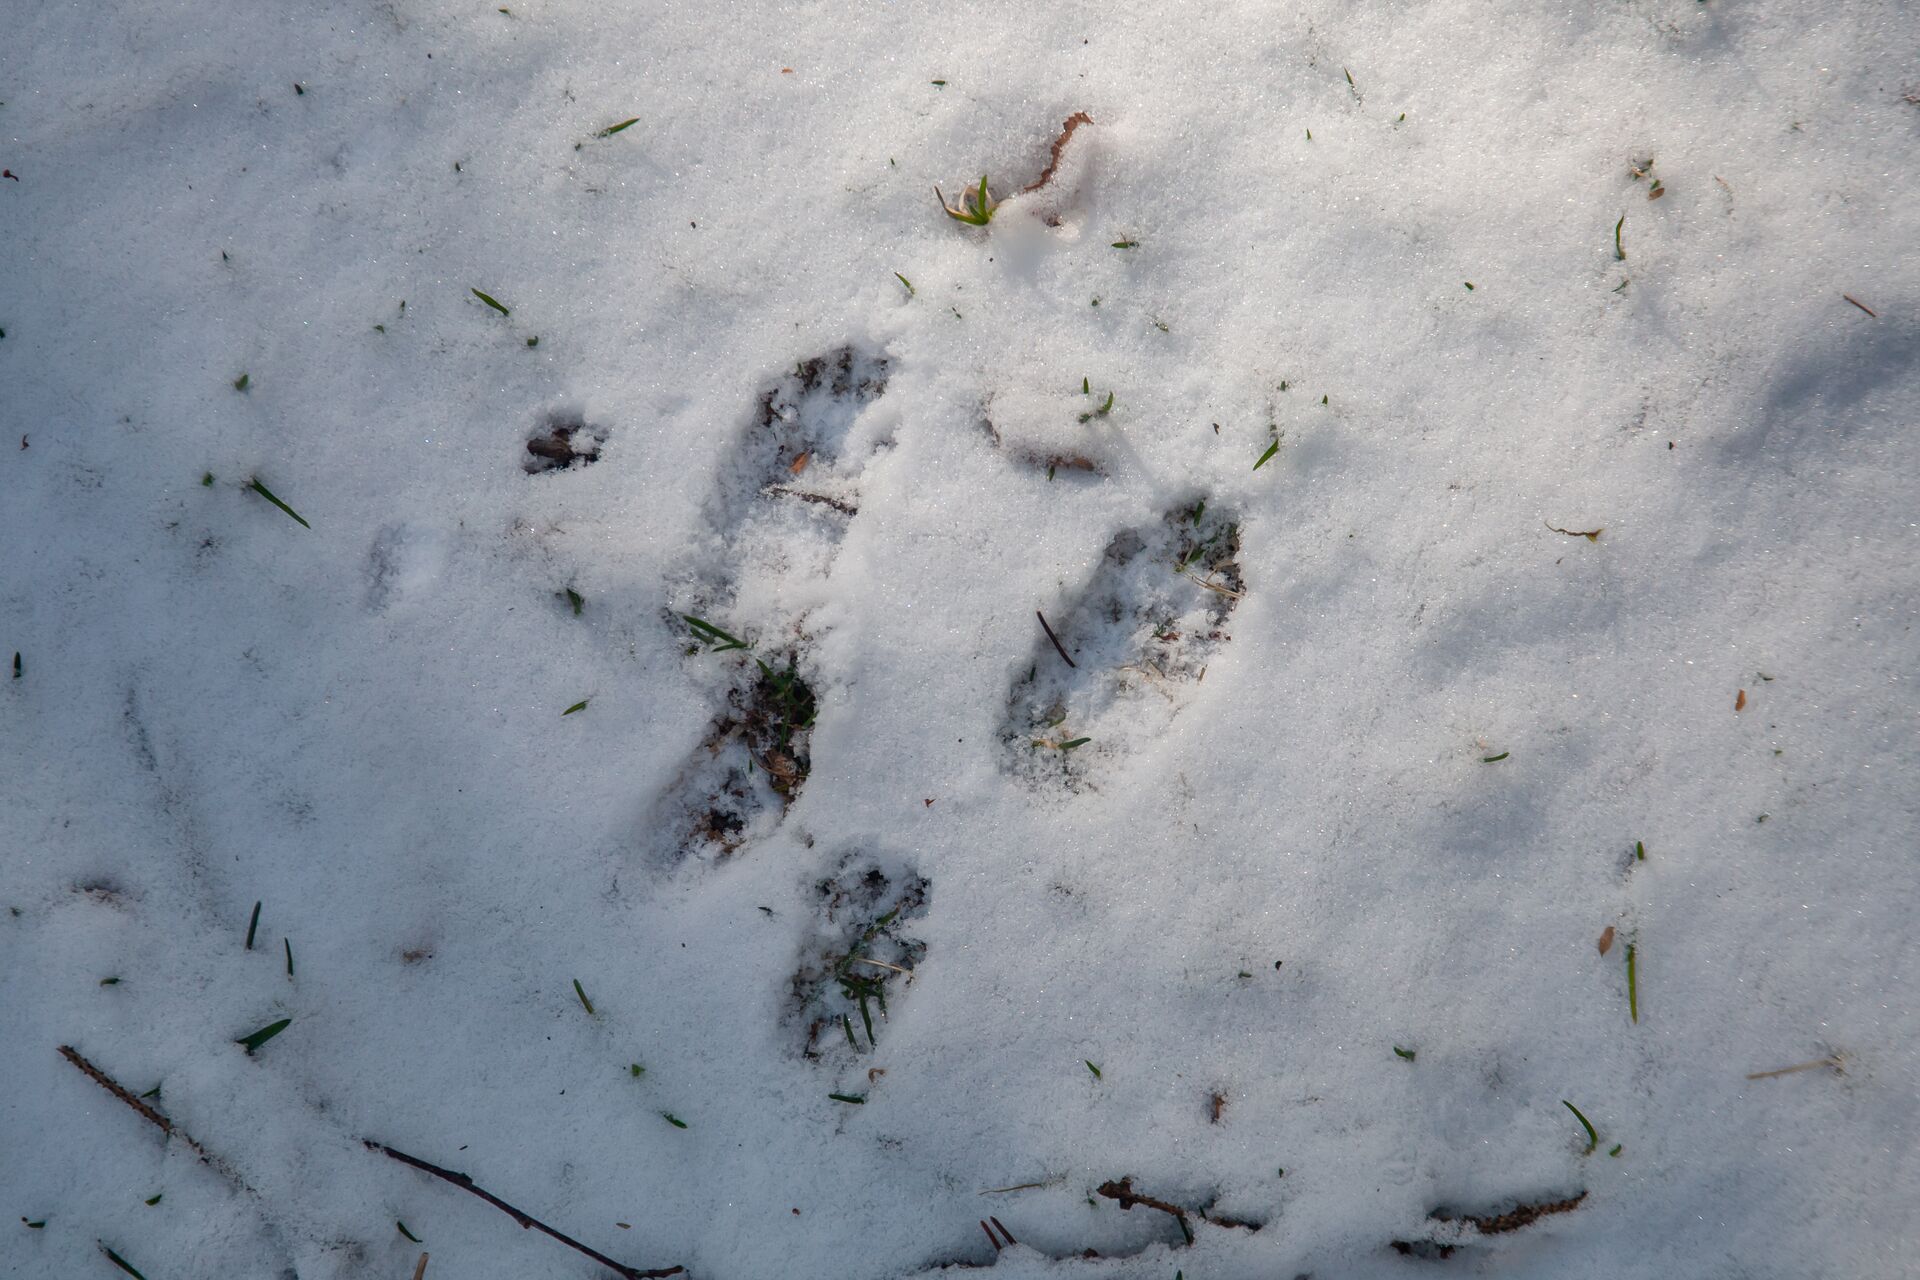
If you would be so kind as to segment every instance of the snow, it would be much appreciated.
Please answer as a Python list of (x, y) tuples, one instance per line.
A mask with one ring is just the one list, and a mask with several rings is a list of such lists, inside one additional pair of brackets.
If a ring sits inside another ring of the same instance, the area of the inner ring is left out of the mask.
[[(1920, 593), (1920, 111), (1910, 7), (1639, 0), (1620, 5), (996, 6), (351, 2), (290, 8), (149, 2), (0, 7), (0, 545), (0, 659), (22, 654), (0, 704), (0, 1276), (117, 1275), (103, 1245), (148, 1275), (406, 1276), (600, 1276), (595, 1262), (363, 1144), (369, 1138), (452, 1170), (626, 1265), (707, 1277), (910, 1277), (990, 1265), (995, 1278), (1906, 1275), (1920, 1230), (1915, 620)], [(219, 1160), (205, 1165), (59, 1056), (69, 1044)], [(1494, 1215), (1587, 1193), (1576, 1208), (1499, 1235), (1430, 1216)], [(599, 457), (539, 470), (526, 442), (568, 425)], [(977, 230), (939, 212), (985, 173), (999, 209)], [(1117, 1180), (1190, 1211), (1191, 1247), (1170, 1215), (1096, 1193)], [(1061, 122), (1088, 113), (1038, 191)], [(249, 1055), (234, 1041), (284, 1017), (289, 1027)]]

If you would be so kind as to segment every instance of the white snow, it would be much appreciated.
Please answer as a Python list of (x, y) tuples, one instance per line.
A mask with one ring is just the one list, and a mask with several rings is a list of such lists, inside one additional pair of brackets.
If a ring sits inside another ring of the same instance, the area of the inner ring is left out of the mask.
[[(603, 1268), (458, 1189), (365, 1148), (370, 1138), (450, 1169), (631, 1268), (684, 1266), (699, 1280), (918, 1277), (965, 1265), (1013, 1278), (1908, 1276), (1920, 1243), (1920, 802), (1920, 66), (1911, 5), (1638, 0), (1600, 6), (735, 4), (0, 2), (1, 661), (0, 895), (0, 1276), (117, 1276), (104, 1246), (148, 1276), (410, 1277), (597, 1277)], [(60, 1057), (69, 1044), (221, 1161), (207, 1166)], [(530, 475), (528, 440), (576, 423), (599, 457)], [(1429, 1217), (1494, 1214), (1587, 1193), (1578, 1207), (1501, 1235)], [(984, 229), (939, 212), (984, 173), (1001, 206)], [(1191, 1247), (1170, 1215), (1095, 1194), (1116, 1180), (1193, 1212)], [(1170, 563), (1218, 520), (1236, 527), (1193, 571)], [(1037, 192), (1062, 120), (1090, 114)], [(754, 646), (715, 653), (684, 613)], [(249, 1055), (234, 1041), (284, 1017), (289, 1027)]]

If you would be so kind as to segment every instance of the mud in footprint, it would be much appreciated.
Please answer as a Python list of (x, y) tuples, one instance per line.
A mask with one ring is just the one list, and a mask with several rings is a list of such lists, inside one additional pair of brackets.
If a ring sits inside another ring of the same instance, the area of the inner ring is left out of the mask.
[(900, 859), (855, 852), (842, 857), (832, 872), (814, 883), (809, 901), (816, 924), (814, 935), (805, 941), (789, 987), (785, 1019), (801, 1056), (811, 1060), (844, 1059), (874, 1050), (889, 1013), (889, 995), (897, 1004), (927, 948), (923, 942), (907, 934), (907, 925), (925, 914), (932, 884)]
[(1110, 541), (1086, 589), (1059, 613), (1041, 610), (1059, 643), (1058, 648), (1036, 619), (1033, 657), (1012, 686), (1001, 731), (1004, 769), (1034, 788), (1095, 789), (1101, 775), (1131, 751), (1160, 735), (1188, 702), (1220, 647), (1230, 638), (1227, 625), (1245, 589), (1238, 562), (1239, 528), (1232, 515), (1198, 502), (1171, 510), (1155, 524), (1123, 530)]
[(818, 705), (808, 656), (812, 637), (807, 615), (824, 600), (831, 567), (858, 504), (862, 479), (872, 456), (889, 441), (887, 427), (865, 413), (887, 386), (888, 361), (875, 353), (846, 346), (798, 364), (761, 393), (756, 409), (726, 462), (708, 513), (716, 536), (706, 571), (678, 592), (682, 612), (671, 621), (688, 635), (687, 654), (701, 676), (713, 680), (721, 710), (647, 823), (657, 862), (669, 867), (693, 858), (716, 861), (771, 833), (810, 775), (810, 736)]

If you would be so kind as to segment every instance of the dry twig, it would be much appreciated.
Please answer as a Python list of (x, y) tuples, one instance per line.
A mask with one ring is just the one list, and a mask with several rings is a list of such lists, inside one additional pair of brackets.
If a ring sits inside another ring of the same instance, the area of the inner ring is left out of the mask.
[(469, 1175), (448, 1170), (369, 1139), (362, 1141), (368, 1149), (380, 1152), (397, 1161), (423, 1171), (470, 1192), (515, 1219), (523, 1229), (536, 1229), (603, 1265), (625, 1280), (650, 1280), (684, 1273), (685, 1268), (679, 1265), (660, 1269), (637, 1269), (620, 1263), (533, 1217), (475, 1184)]

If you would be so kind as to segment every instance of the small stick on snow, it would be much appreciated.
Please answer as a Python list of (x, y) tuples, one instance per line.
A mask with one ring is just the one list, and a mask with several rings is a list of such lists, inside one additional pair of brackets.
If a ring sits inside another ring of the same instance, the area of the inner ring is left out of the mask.
[(205, 1164), (214, 1169), (235, 1186), (251, 1195), (256, 1194), (231, 1166), (199, 1144), (193, 1137), (175, 1126), (169, 1118), (133, 1094), (70, 1046), (62, 1045), (57, 1048), (62, 1056), (101, 1086), (171, 1138), (177, 1138)]
[(429, 1253), (423, 1252), (420, 1256), (416, 1265), (412, 1280), (421, 1280), (425, 1272), (429, 1257)]
[(913, 970), (868, 957), (856, 956), (852, 959), (857, 962), (870, 964), (880, 968), (912, 976)]
[(626, 1266), (616, 1261), (533, 1217), (475, 1184), (470, 1176), (442, 1168), (370, 1139), (362, 1139), (368, 1149), (380, 1152), (401, 1163), (409, 1165), (468, 1191), (509, 1215), (523, 1228), (534, 1228), (607, 1267), (625, 1280), (651, 1280), (685, 1273), (685, 1266), (645, 1270)]
[(1851, 295), (1843, 294), (1843, 298), (1867, 314), (1871, 317), (1877, 318), (1877, 313), (1865, 304), (1854, 298)]
[(1008, 1245), (1017, 1244), (1017, 1240), (1013, 1237), (1011, 1233), (998, 1218), (990, 1216), (990, 1221), (999, 1231), (1005, 1238)]
[(1783, 1068), (1749, 1074), (1745, 1077), (1749, 1080), (1768, 1079), (1824, 1067), (1831, 1067), (1837, 1071), (1841, 1069), (1841, 1059), (1837, 1054)]
[(1063, 660), (1071, 668), (1077, 669), (1077, 666), (1068, 654), (1042, 613), (1036, 609), (1036, 615), (1047, 636)]

